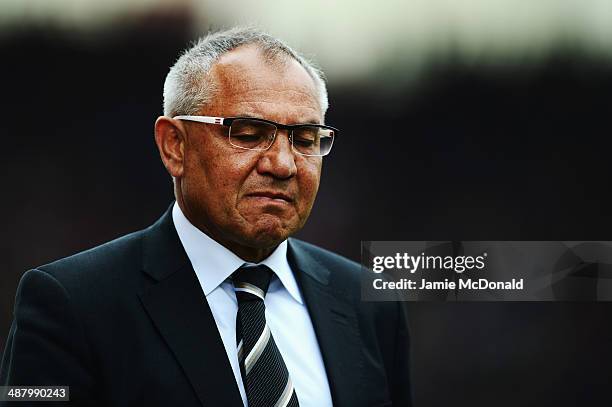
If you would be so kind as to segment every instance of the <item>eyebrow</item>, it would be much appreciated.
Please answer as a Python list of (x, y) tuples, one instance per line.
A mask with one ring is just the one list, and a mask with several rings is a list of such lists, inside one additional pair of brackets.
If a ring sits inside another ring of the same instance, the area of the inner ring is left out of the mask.
[[(245, 113), (247, 114), (241, 114), (233, 116), (234, 117), (240, 117), (256, 119), (273, 121), (257, 115), (251, 114)], [(321, 125), (324, 123), (320, 123), (318, 120), (314, 119), (307, 119), (307, 120), (294, 123), (291, 125), (300, 124), (306, 124)], [(288, 124), (286, 123), (278, 123), (281, 124)]]

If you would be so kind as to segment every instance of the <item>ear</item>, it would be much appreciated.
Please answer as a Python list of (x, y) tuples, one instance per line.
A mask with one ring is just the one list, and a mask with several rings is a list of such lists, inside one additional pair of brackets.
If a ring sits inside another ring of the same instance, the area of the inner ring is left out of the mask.
[(163, 164), (172, 177), (179, 177), (183, 175), (184, 164), (185, 132), (181, 122), (165, 116), (161, 116), (156, 120), (155, 127), (155, 139)]

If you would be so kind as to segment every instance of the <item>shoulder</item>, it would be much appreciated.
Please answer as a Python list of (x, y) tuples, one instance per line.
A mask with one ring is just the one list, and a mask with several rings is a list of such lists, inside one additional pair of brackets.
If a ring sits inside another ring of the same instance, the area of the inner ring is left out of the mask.
[(65, 270), (77, 268), (82, 269), (92, 269), (105, 268), (112, 266), (123, 265), (139, 258), (141, 250), (141, 240), (145, 230), (141, 230), (120, 237), (113, 240), (92, 248), (38, 267), (37, 268), (52, 274), (65, 272)]
[(329, 279), (333, 282), (340, 282), (343, 287), (352, 291), (356, 292), (361, 280), (362, 272), (362, 268), (360, 264), (343, 256), (309, 243), (293, 238), (289, 238), (289, 246), (291, 253), (290, 258), (294, 258), (294, 263), (298, 264), (298, 268), (311, 275), (318, 276), (320, 281)]
[(359, 274), (361, 271), (361, 265), (358, 263), (338, 254), (310, 243), (294, 238), (290, 238), (289, 241), (290, 247), (297, 252), (306, 253), (316, 261), (326, 267), (332, 270), (337, 270), (351, 274)]
[(139, 270), (142, 266), (142, 239), (146, 230), (141, 230), (121, 237), (73, 255), (35, 268), (51, 276), (67, 289), (75, 288), (79, 291), (93, 291), (104, 288), (111, 288), (113, 284), (123, 283), (137, 273), (130, 273), (129, 270)]
[(323, 269), (329, 270), (329, 288), (334, 294), (335, 298), (341, 298), (352, 306), (357, 312), (362, 328), (369, 332), (396, 332), (398, 318), (402, 318), (403, 311), (401, 303), (397, 301), (370, 301), (362, 299), (362, 285), (369, 280), (364, 276), (365, 271), (360, 264), (345, 257), (309, 243), (297, 239), (291, 238), (289, 242), (291, 250), (298, 256), (302, 256), (302, 265), (308, 265), (318, 271), (310, 274), (321, 275)]

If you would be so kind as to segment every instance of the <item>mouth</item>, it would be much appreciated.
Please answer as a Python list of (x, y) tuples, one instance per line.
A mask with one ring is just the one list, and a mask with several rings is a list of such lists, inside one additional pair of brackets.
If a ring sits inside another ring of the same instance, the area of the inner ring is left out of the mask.
[(250, 197), (266, 200), (269, 200), (273, 202), (286, 203), (291, 203), (295, 200), (289, 195), (281, 192), (265, 191), (261, 191), (252, 193), (246, 195)]

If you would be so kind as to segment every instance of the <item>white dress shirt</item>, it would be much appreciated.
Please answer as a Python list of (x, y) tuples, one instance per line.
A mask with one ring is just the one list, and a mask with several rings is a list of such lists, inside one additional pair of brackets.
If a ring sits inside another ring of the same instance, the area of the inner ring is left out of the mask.
[[(274, 273), (265, 300), (267, 322), (289, 372), (301, 407), (317, 407), (332, 406), (331, 394), (321, 354), (310, 317), (287, 259), (287, 242), (285, 239), (271, 255), (260, 263), (268, 266)], [(248, 405), (237, 356), (236, 337), (236, 318), (238, 307), (233, 285), (229, 279), (232, 273), (246, 262), (191, 224), (182, 212), (176, 202), (172, 211), (173, 221), (181, 242), (190, 260), (212, 313), (222, 340), (245, 406)]]

